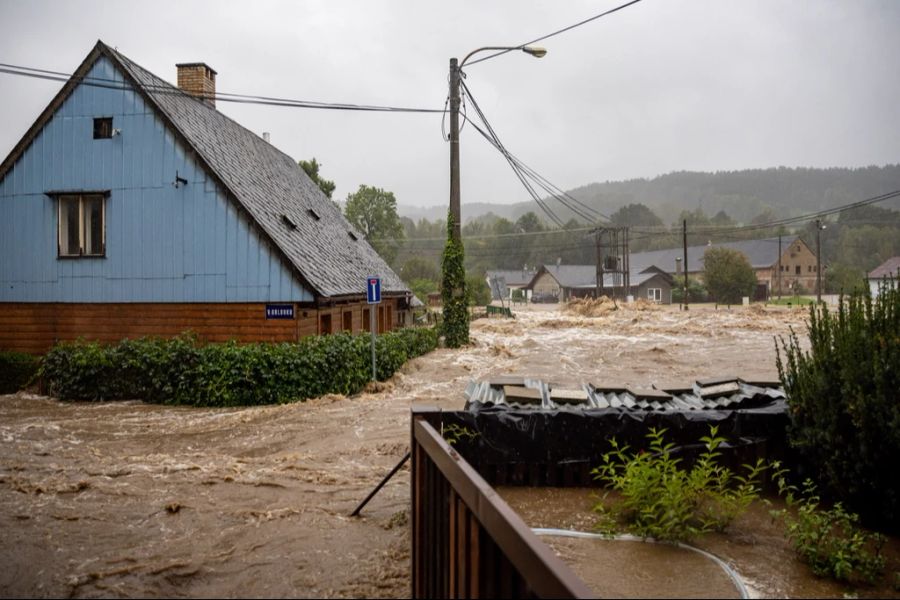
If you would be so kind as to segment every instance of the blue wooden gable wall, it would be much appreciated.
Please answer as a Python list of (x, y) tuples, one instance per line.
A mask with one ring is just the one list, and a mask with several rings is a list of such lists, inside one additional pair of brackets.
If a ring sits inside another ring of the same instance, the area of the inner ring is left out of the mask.
[[(303, 287), (197, 163), (187, 156), (183, 147), (141, 96), (131, 89), (112, 89), (81, 84), (71, 94), (0, 183), (0, 302), (232, 302), (313, 301), (312, 293)], [(110, 191), (106, 204), (106, 257), (63, 259), (57, 257), (57, 201), (45, 193), (61, 191)], [(120, 72), (103, 56), (92, 67), (89, 77), (114, 80), (127, 88)], [(108, 139), (93, 140), (93, 118), (111, 116), (120, 134)], [(189, 183), (175, 188), (176, 172)]]

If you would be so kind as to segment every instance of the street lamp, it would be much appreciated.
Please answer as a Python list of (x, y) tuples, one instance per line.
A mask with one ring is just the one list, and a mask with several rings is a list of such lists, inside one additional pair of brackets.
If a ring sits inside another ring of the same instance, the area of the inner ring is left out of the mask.
[(468, 310), (466, 305), (465, 278), (462, 253), (459, 146), (460, 73), (462, 68), (471, 57), (479, 52), (491, 50), (502, 51), (520, 50), (537, 58), (543, 57), (547, 52), (545, 48), (529, 46), (490, 46), (478, 48), (467, 54), (460, 63), (456, 58), (450, 58), (450, 135), (450, 201), (448, 231), (448, 239), (442, 262), (442, 292), (445, 340), (449, 347), (458, 347), (468, 341)]

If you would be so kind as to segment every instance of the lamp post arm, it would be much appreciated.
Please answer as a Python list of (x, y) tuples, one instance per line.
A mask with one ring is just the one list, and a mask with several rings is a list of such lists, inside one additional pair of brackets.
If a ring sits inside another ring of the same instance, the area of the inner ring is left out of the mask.
[(488, 46), (476, 49), (467, 54), (464, 58), (459, 64), (459, 67), (462, 68), (469, 59), (474, 55), (478, 53), (483, 51), (494, 50), (498, 51), (511, 50), (515, 50), (521, 47), (499, 46)]

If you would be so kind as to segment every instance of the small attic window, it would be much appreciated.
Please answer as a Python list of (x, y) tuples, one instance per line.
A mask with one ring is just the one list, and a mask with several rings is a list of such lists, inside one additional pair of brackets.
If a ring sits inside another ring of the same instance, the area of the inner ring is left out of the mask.
[(282, 213), (281, 218), (282, 222), (290, 229), (292, 230), (296, 230), (297, 228), (297, 224), (286, 215)]
[(311, 208), (308, 208), (310, 209), (307, 209), (308, 214), (316, 221), (320, 220), (320, 216)]
[(358, 241), (358, 238), (352, 231), (348, 231), (348, 234), (350, 238), (354, 241)]
[(108, 139), (112, 137), (112, 124), (113, 120), (112, 117), (104, 117), (100, 118), (94, 118), (93, 139)]

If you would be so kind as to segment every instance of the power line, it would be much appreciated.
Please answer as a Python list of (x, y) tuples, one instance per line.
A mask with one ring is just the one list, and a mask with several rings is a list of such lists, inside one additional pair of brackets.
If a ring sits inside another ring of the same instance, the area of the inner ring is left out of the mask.
[(528, 178), (535, 183), (553, 198), (557, 200), (565, 207), (588, 222), (593, 222), (600, 218), (609, 218), (560, 189), (509, 152), (499, 139), (468, 87), (462, 82), (462, 87), (471, 104), (487, 130), (486, 132), (469, 120), (473, 127), (492, 145), (502, 153), (529, 193), (538, 205), (557, 225), (562, 226), (560, 219), (555, 214), (536, 193), (532, 185), (524, 180)]
[(476, 60), (467, 63), (467, 65), (473, 65), (507, 53), (513, 50), (517, 50), (529, 45), (542, 41), (571, 30), (628, 7), (641, 1), (642, 0), (634, 0), (574, 24), (522, 44), (516, 47), (497, 52)]
[[(282, 107), (375, 112), (426, 113), (426, 114), (445, 113), (447, 109), (436, 109), (390, 106), (324, 102), (222, 92), (206, 95), (202, 98), (225, 102), (264, 105)], [(63, 82), (69, 81), (74, 75), (60, 72), (8, 64), (0, 63), (0, 73)], [(98, 77), (84, 77), (79, 80), (80, 84), (96, 87), (124, 91), (134, 91), (133, 87), (125, 81)], [(169, 85), (148, 84), (142, 84), (143, 88), (156, 94), (165, 94), (178, 95), (185, 94), (185, 90)]]
[[(689, 231), (689, 236), (698, 235), (724, 235), (768, 228), (784, 224), (798, 223), (849, 211), (854, 209), (900, 197), (900, 190), (892, 192), (817, 212), (764, 223), (729, 227), (709, 227), (695, 228)], [(463, 239), (491, 239), (577, 233), (593, 231), (595, 226), (567, 229), (554, 229), (542, 231), (476, 235), (468, 235)], [(682, 235), (680, 229), (631, 227), (632, 241)], [(897, 226), (898, 222), (872, 221), (843, 223), (839, 221), (833, 225), (853, 226), (863, 224)], [(444, 236), (425, 238), (407, 238), (406, 242), (434, 242), (446, 240)], [(732, 240), (741, 241), (746, 239), (732, 236)], [(390, 241), (385, 238), (371, 241)]]
[[(724, 234), (758, 230), (804, 222), (848, 211), (900, 197), (900, 190), (896, 190), (881, 195), (812, 213), (760, 223), (730, 227), (713, 227), (709, 226), (692, 228), (689, 234)], [(672, 234), (673, 230), (646, 229), (632, 228), (636, 233), (655, 234), (661, 233)]]
[(500, 150), (506, 160), (526, 190), (532, 198), (550, 219), (560, 227), (564, 224), (555, 213), (544, 203), (528, 181), (522, 171), (505, 148), (494, 131), (483, 112), (463, 82), (461, 82), (466, 95), (477, 114), (487, 130), (487, 134), (482, 131), (482, 135), (486, 135), (496, 148)]

